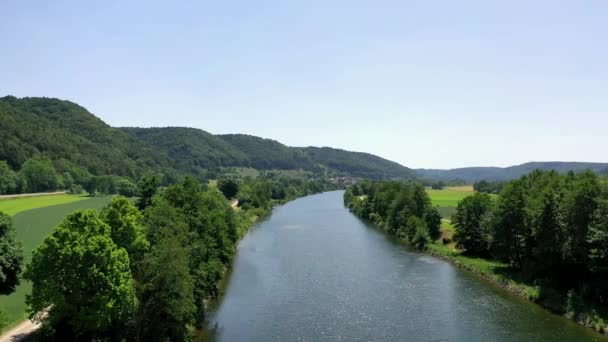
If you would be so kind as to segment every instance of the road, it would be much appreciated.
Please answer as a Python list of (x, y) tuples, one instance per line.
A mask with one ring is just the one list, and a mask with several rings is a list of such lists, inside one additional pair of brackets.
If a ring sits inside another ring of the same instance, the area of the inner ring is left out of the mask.
[(23, 198), (28, 197), (33, 197), (46, 196), (64, 194), (67, 192), (65, 191), (56, 191), (58, 192), (53, 192), (33, 193), (18, 194), (4, 195), (0, 195), (0, 200), (5, 199)]
[(11, 342), (22, 341), (24, 340), (41, 326), (41, 324), (33, 322), (29, 320), (26, 320), (3, 334), (0, 337), (0, 342)]

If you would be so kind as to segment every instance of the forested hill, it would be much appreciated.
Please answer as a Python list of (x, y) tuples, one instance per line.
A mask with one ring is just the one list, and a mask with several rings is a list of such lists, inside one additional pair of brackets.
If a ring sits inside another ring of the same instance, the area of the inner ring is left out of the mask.
[(303, 148), (289, 147), (276, 141), (253, 136), (237, 134), (227, 135), (214, 135), (199, 129), (174, 127), (160, 128), (115, 128), (108, 125), (82, 107), (72, 102), (49, 98), (19, 98), (8, 96), (0, 98), (0, 161), (5, 160), (14, 171), (18, 171), (27, 160), (39, 156), (50, 160), (59, 173), (103, 175), (117, 175), (136, 179), (146, 172), (190, 174), (204, 177), (207, 170), (228, 167), (249, 167), (260, 169), (306, 170), (335, 175), (365, 176), (371, 178), (409, 178), (413, 174), (408, 168), (373, 155), (326, 148)]
[(305, 152), (314, 160), (330, 168), (334, 169), (360, 177), (367, 178), (414, 178), (413, 171), (395, 162), (390, 161), (368, 153), (352, 152), (326, 147), (321, 148), (315, 147), (308, 147), (301, 149)]
[(414, 171), (418, 177), (431, 179), (440, 181), (461, 180), (468, 182), (474, 182), (482, 180), (509, 180), (518, 178), (536, 169), (543, 170), (554, 170), (560, 173), (565, 173), (570, 171), (579, 172), (587, 170), (591, 170), (598, 173), (604, 173), (608, 172), (608, 163), (563, 162), (531, 162), (523, 164), (504, 168), (494, 167), (470, 167), (445, 170), (435, 169), (418, 169)]

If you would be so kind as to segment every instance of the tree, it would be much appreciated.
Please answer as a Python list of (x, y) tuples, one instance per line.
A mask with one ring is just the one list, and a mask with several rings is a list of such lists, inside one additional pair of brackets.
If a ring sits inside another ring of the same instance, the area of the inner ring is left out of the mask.
[(79, 210), (67, 216), (33, 253), (31, 262), (28, 266), (24, 275), (32, 284), (32, 294), (25, 299), (31, 308), (30, 318), (41, 320), (39, 313), (48, 310), (48, 322), (53, 326), (63, 326), (68, 328), (75, 338), (86, 338), (91, 339), (120, 324), (128, 318), (134, 307), (134, 291), (127, 252), (115, 244), (111, 236), (111, 228), (101, 220), (96, 210)]
[(429, 235), (427, 228), (422, 225), (417, 225), (416, 228), (415, 234), (413, 236), (411, 240), (412, 245), (418, 250), (422, 250), (426, 249), (426, 245), (431, 241), (431, 237)]
[(138, 187), (140, 195), (140, 197), (137, 203), (137, 207), (142, 211), (152, 203), (152, 197), (156, 194), (158, 187), (158, 177), (153, 175), (144, 175), (138, 183)]
[(453, 219), (455, 229), (454, 240), (459, 248), (463, 249), (468, 253), (476, 255), (483, 255), (488, 253), (488, 232), (484, 231), (482, 223), (483, 219), (488, 213), (492, 205), (492, 199), (488, 194), (482, 193), (475, 193), (474, 195), (466, 197), (458, 203)]
[(10, 194), (18, 192), (19, 188), (19, 180), (16, 173), (12, 170), (6, 161), (0, 161), (0, 194)]
[(227, 199), (231, 199), (235, 197), (239, 191), (239, 185), (238, 181), (233, 178), (220, 178), (217, 184), (218, 188), (224, 195)]
[(117, 193), (122, 196), (129, 197), (133, 197), (137, 195), (138, 190), (136, 185), (128, 179), (124, 178), (121, 178), (116, 181), (115, 185)]
[(141, 266), (141, 276), (138, 294), (138, 305), (136, 317), (136, 341), (164, 341), (168, 339), (175, 341), (183, 341), (188, 339), (188, 326), (194, 323), (196, 308), (193, 295), (194, 285), (190, 272), (188, 262), (188, 253), (184, 247), (184, 239), (188, 236), (176, 236), (171, 233), (163, 233), (157, 238), (157, 243), (152, 249), (151, 253), (147, 254)]
[(589, 236), (588, 240), (590, 248), (589, 249), (589, 258), (592, 271), (597, 272), (608, 273), (608, 200), (603, 200), (598, 205), (597, 209), (595, 210), (589, 231)]
[(140, 260), (143, 255), (149, 248), (149, 243), (146, 237), (145, 229), (143, 226), (143, 216), (139, 210), (125, 197), (114, 197), (108, 205), (101, 211), (101, 218), (111, 229), (111, 235), (112, 239), (117, 246), (125, 249), (128, 253), (132, 264), (136, 260)]
[(21, 243), (15, 240), (13, 223), (11, 217), (1, 212), (0, 213), (0, 294), (7, 295), (15, 291), (17, 285), (19, 285), (19, 277), (23, 264), (23, 252)]
[(28, 192), (39, 192), (55, 190), (59, 187), (59, 177), (52, 164), (48, 159), (41, 157), (33, 158), (26, 161), (20, 171), (20, 173), (24, 178), (26, 182)]
[(429, 235), (432, 240), (436, 240), (440, 235), (441, 221), (441, 216), (437, 208), (433, 207), (429, 207), (425, 215), (425, 220)]
[(587, 263), (588, 249), (588, 234), (589, 226), (592, 220), (594, 211), (597, 207), (596, 197), (600, 194), (600, 188), (597, 180), (597, 176), (590, 172), (586, 172), (577, 175), (569, 174), (566, 179), (566, 193), (561, 202), (560, 209), (560, 220), (564, 229), (564, 259), (567, 264), (575, 266)]

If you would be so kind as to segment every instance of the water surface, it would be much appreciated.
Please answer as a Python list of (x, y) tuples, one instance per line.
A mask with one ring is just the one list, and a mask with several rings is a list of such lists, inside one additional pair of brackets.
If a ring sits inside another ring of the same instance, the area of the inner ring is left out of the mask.
[(409, 250), (353, 215), (342, 205), (342, 190), (302, 198), (275, 209), (272, 216), (252, 229), (239, 246), (232, 273), (228, 281), (224, 297), (210, 320), (209, 327), (218, 341), (573, 341), (605, 340), (602, 336), (495, 287), (473, 275), (436, 258)]

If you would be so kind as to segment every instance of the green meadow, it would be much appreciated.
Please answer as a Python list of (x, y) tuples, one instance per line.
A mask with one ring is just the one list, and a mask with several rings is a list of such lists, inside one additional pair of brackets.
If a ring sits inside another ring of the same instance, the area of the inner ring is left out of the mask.
[(447, 188), (440, 190), (428, 189), (426, 190), (434, 206), (445, 207), (456, 207), (459, 201), (468, 196), (472, 195), (474, 192), (472, 186), (462, 186), (458, 187), (453, 187)]
[(90, 198), (85, 195), (59, 194), (55, 195), (52, 195), (6, 199), (0, 199), (0, 211), (12, 216), (20, 212), (38, 208), (69, 203), (86, 200)]
[[(93, 198), (71, 195), (50, 196), (23, 198), (0, 201), (0, 210), (7, 208), (11, 209), (10, 213), (18, 212), (13, 216), (16, 230), (16, 239), (23, 243), (24, 253), (27, 263), (31, 257), (32, 251), (44, 240), (66, 215), (76, 210), (89, 208), (100, 209), (108, 203), (111, 197), (97, 197)], [(31, 283), (22, 280), (21, 284), (14, 293), (8, 296), (0, 296), (0, 308), (7, 313), (11, 325), (26, 318), (25, 295), (31, 292)], [(35, 209), (27, 209), (35, 206), (39, 207)]]
[(438, 210), (442, 218), (449, 219), (454, 214), (459, 201), (468, 196), (472, 195), (474, 191), (472, 186), (459, 186), (457, 187), (451, 187), (440, 190), (436, 190), (428, 188), (426, 190), (430, 198), (432, 203)]

